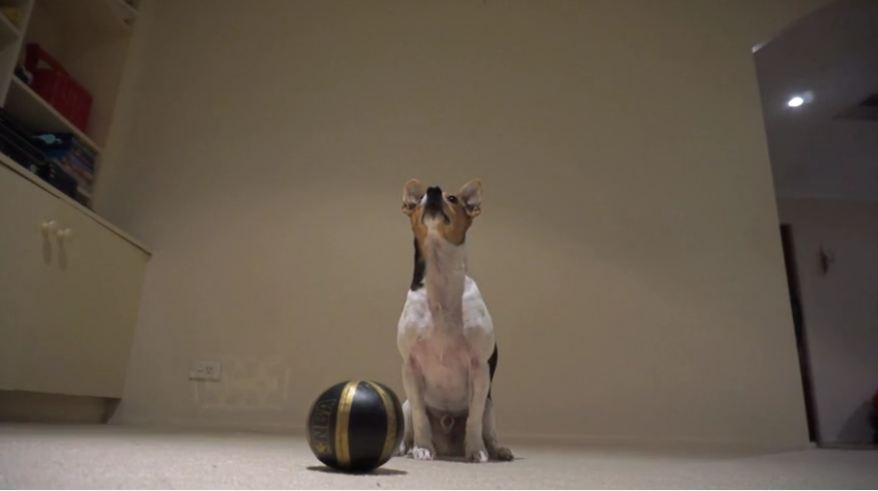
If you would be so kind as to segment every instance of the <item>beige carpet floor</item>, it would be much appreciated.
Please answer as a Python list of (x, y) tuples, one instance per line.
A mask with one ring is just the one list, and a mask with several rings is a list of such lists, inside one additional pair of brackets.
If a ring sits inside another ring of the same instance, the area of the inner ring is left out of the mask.
[(788, 452), (774, 452), (724, 449), (581, 445), (510, 442), (519, 460), (508, 463), (471, 464), (451, 461), (420, 462), (396, 457), (374, 474), (348, 475), (329, 471), (313, 458), (302, 436), (144, 429), (116, 426), (75, 426), (0, 424), (0, 488), (465, 488), (753, 488), (878, 488), (878, 452), (869, 450), (832, 450), (812, 449)]

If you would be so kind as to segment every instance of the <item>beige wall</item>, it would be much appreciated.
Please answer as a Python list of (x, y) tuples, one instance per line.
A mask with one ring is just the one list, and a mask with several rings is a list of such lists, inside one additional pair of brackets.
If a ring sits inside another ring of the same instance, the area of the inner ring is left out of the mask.
[[(471, 269), (483, 289), (496, 322), (502, 358), (494, 389), (500, 428), (507, 433), (657, 440), (721, 440), (797, 446), (806, 440), (802, 398), (751, 48), (821, 1), (508, 2), (502, 1), (251, 2), (245, 9), (237, 2), (160, 1), (146, 6), (98, 198), (99, 209), (153, 247), (125, 398), (117, 420), (124, 422), (268, 428), (301, 428), (308, 405), (323, 387), (349, 377), (375, 378), (400, 389), (395, 327), (411, 272), (411, 237), (399, 203), (402, 183), (413, 176), (454, 188), (473, 176), (484, 177), (487, 195), (484, 212), (468, 238)], [(186, 380), (190, 362), (199, 358), (223, 360), (226, 372), (222, 383), (196, 384)]]
[[(799, 278), (805, 330), (809, 349), (819, 431), (822, 443), (871, 443), (873, 433), (869, 419), (871, 408), (870, 399), (878, 388), (878, 268), (878, 203), (811, 199), (783, 199), (779, 201), (780, 220), (791, 225)], [(835, 258), (827, 273), (823, 275), (818, 257), (821, 247)]]

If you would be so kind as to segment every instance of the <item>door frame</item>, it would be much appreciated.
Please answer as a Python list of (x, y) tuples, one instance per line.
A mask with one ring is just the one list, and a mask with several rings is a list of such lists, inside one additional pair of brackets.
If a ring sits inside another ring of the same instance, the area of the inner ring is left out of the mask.
[(809, 437), (810, 441), (819, 444), (821, 440), (819, 431), (818, 422), (816, 400), (814, 392), (812, 368), (804, 320), (804, 312), (801, 297), (801, 293), (796, 259), (792, 226), (787, 223), (781, 223), (780, 228), (782, 246), (795, 334), (800, 371), (801, 375)]

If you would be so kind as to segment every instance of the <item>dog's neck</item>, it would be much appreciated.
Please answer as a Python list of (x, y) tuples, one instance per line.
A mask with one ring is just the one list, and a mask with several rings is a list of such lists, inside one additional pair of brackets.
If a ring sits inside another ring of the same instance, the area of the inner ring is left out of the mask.
[[(439, 237), (428, 235), (420, 246), (416, 240), (415, 273), (412, 288), (415, 289), (417, 283), (422, 284), (425, 288), (434, 326), (440, 332), (454, 332), (463, 330), (463, 296), (467, 269), (465, 244), (454, 245)], [(423, 275), (422, 282), (417, 281), (419, 268)]]

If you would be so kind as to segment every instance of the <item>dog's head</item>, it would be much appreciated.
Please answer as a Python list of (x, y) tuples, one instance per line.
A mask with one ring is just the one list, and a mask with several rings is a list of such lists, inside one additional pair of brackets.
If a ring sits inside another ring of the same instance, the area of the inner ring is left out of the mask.
[(418, 241), (423, 244), (427, 237), (432, 235), (443, 239), (452, 244), (459, 245), (464, 243), (466, 234), (474, 219), (481, 212), (482, 193), (481, 180), (475, 179), (467, 183), (455, 194), (444, 193), (438, 186), (426, 188), (419, 179), (411, 179), (404, 185), (402, 210), (410, 218), (412, 229)]

